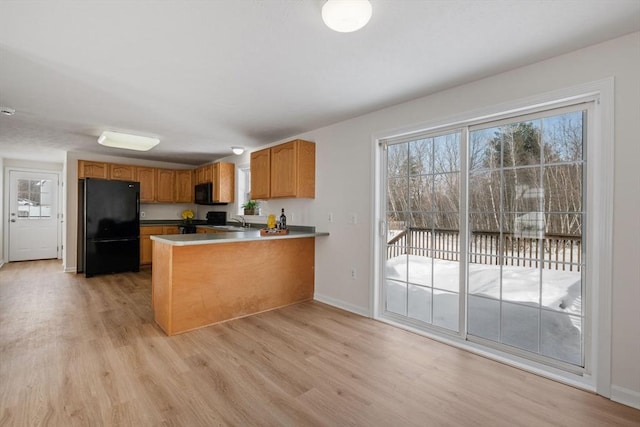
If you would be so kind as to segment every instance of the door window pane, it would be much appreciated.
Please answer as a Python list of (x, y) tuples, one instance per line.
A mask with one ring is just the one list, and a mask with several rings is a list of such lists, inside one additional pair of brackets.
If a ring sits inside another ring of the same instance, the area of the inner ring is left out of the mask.
[(502, 304), (501, 341), (505, 344), (536, 353), (538, 353), (539, 347), (538, 330), (539, 324), (540, 310), (534, 307), (530, 307), (504, 302)]
[(582, 318), (564, 313), (552, 312), (544, 310), (541, 313), (541, 354), (562, 361), (576, 365), (583, 365), (584, 363), (581, 354), (581, 348), (583, 337), (582, 326)]
[(546, 212), (582, 212), (582, 195), (583, 191), (582, 184), (582, 164), (563, 164), (565, 165), (547, 166), (544, 169), (544, 192), (545, 196), (544, 205)]
[(433, 325), (448, 329), (454, 331), (458, 330), (458, 325), (459, 319), (458, 315), (459, 311), (459, 294), (456, 292), (448, 292), (436, 289), (433, 289)]
[(386, 290), (385, 288), (386, 299), (385, 303), (387, 311), (400, 315), (407, 316), (407, 285), (406, 281), (386, 280), (385, 283)]
[(408, 304), (408, 317), (422, 321), (426, 323), (431, 323), (432, 292), (429, 287), (409, 285)]
[(425, 251), (425, 256), (412, 255), (410, 259), (411, 262), (408, 263), (408, 278), (409, 282), (425, 286), (433, 286), (433, 260), (431, 251)]
[(500, 302), (499, 300), (470, 295), (468, 299), (468, 333), (479, 337), (500, 342)]
[(54, 195), (53, 180), (38, 180), (18, 179), (17, 184), (18, 190), (17, 194), (18, 218), (30, 219), (51, 218), (51, 207)]
[(541, 159), (540, 142), (541, 137), (540, 126), (540, 120), (525, 122), (518, 122), (500, 127), (492, 140), (493, 147), (501, 146), (503, 167), (505, 168), (540, 164)]
[(409, 153), (408, 172), (409, 176), (428, 174), (433, 172), (433, 138), (428, 138), (426, 139), (412, 141), (408, 144), (409, 148)]
[(581, 111), (573, 112), (547, 118), (542, 120), (543, 133), (544, 163), (573, 162), (581, 162), (583, 158), (584, 132), (585, 133), (583, 125), (585, 112)]

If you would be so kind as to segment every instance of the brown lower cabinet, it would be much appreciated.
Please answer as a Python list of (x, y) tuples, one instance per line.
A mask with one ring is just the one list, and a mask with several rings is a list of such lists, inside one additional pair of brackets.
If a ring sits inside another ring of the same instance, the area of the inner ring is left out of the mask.
[(178, 226), (142, 226), (140, 229), (140, 265), (148, 265), (152, 263), (152, 242), (150, 238), (151, 235), (156, 235), (179, 234), (179, 230)]

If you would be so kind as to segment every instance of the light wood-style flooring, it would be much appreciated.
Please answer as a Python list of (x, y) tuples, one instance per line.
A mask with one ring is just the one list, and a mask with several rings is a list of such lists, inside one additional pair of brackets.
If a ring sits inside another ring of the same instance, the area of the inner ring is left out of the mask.
[(304, 303), (168, 338), (152, 321), (149, 272), (98, 276), (91, 278), (61, 272), (60, 261), (9, 263), (0, 270), (0, 426), (150, 426), (161, 425), (188, 426), (443, 426), (640, 426), (640, 412), (604, 398), (530, 374), (411, 333), (316, 302)]

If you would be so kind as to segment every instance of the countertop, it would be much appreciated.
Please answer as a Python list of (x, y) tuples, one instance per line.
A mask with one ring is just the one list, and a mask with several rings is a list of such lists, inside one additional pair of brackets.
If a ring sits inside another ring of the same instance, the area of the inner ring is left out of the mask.
[(262, 236), (257, 228), (249, 231), (235, 232), (223, 232), (211, 234), (187, 234), (165, 235), (152, 235), (150, 239), (166, 244), (174, 246), (208, 245), (208, 244), (240, 242), (303, 238), (314, 237), (329, 236), (329, 232), (301, 231), (297, 231), (291, 230), (289, 234), (284, 235)]

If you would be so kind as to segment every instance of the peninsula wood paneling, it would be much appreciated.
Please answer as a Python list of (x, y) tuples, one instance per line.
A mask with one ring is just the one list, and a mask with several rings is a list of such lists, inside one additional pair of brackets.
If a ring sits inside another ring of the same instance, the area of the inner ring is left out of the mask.
[[(172, 254), (171, 247), (167, 245), (157, 245), (152, 240), (153, 248), (153, 260), (162, 259), (167, 262), (161, 263), (155, 263), (153, 270), (157, 276), (152, 287), (151, 301), (155, 320), (158, 324), (163, 324), (172, 325), (171, 313), (172, 299), (171, 285), (170, 281), (172, 276)], [(156, 301), (160, 301), (159, 305)]]
[[(161, 288), (162, 292), (154, 293), (154, 306), (164, 313), (168, 310), (171, 316), (163, 314), (155, 318), (162, 329), (170, 335), (284, 306), (313, 298), (314, 286), (314, 264), (315, 238), (264, 240), (256, 241), (184, 246), (170, 246), (154, 240), (153, 253), (153, 286)], [(155, 265), (172, 264), (170, 276), (166, 277), (166, 271), (156, 270)], [(156, 251), (161, 246), (163, 251)]]

